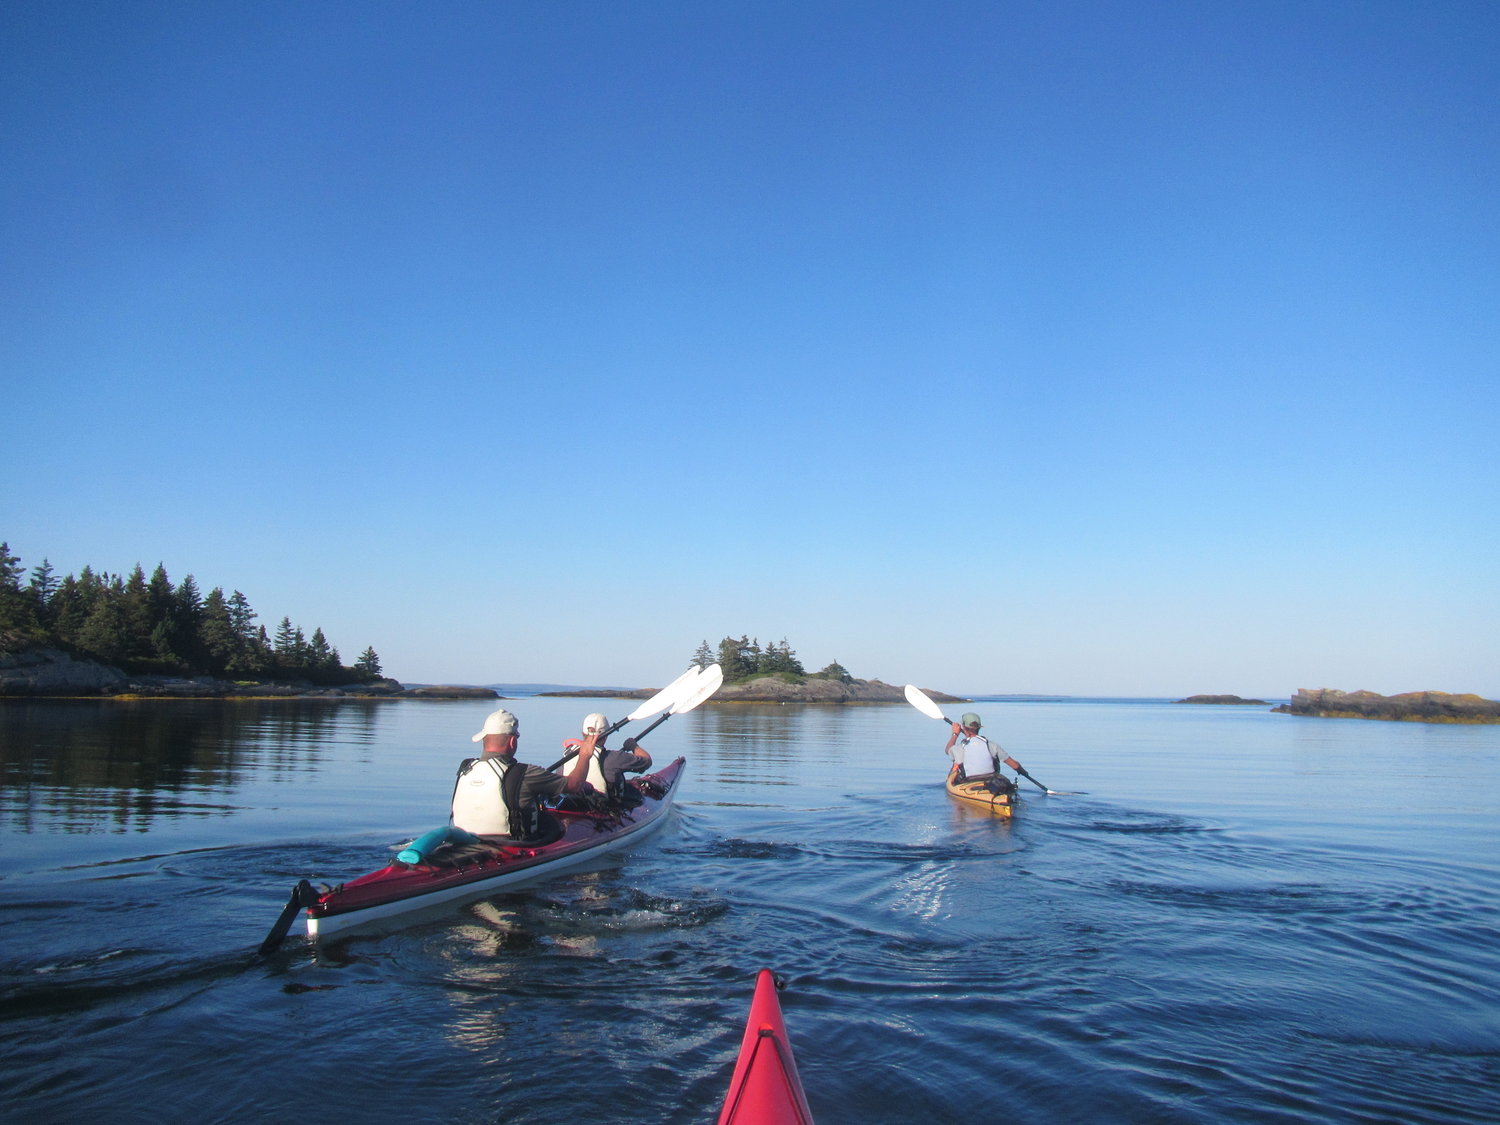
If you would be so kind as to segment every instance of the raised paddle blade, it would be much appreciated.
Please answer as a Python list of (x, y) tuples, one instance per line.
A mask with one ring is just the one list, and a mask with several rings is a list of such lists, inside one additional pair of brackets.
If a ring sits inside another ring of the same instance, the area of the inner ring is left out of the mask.
[(797, 1071), (776, 991), (775, 976), (763, 968), (757, 976), (755, 991), (730, 1086), (717, 1125), (812, 1125), (813, 1120)]
[(715, 663), (704, 670), (693, 685), (691, 691), (671, 708), (671, 714), (681, 714), (693, 709), (715, 694), (723, 682), (724, 674), (721, 666)]
[(656, 719), (635, 737), (638, 742), (653, 731), (674, 714), (680, 714), (692, 710), (714, 694), (722, 684), (723, 672), (720, 665), (714, 664), (705, 669), (691, 688), (690, 692), (673, 705), (667, 712)]
[(908, 683), (904, 688), (904, 694), (907, 702), (925, 715), (932, 718), (947, 721), (936, 703), (916, 686)]
[(634, 721), (650, 717), (668, 708), (686, 695), (705, 670), (695, 665), (652, 696), (643, 702), (623, 720), (610, 729), (616, 729), (625, 722)]

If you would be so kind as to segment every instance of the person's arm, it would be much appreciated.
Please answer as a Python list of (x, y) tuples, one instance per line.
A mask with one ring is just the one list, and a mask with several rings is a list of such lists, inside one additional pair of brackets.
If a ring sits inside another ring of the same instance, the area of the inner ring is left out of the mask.
[(574, 766), (567, 776), (564, 787), (566, 792), (575, 793), (586, 786), (589, 764), (592, 760), (598, 733), (590, 731), (578, 751)]
[(956, 769), (960, 764), (960, 756), (953, 753), (953, 749), (962, 732), (962, 728), (956, 721), (952, 726), (952, 732), (948, 741), (944, 748), (944, 752), (949, 756), (951, 769)]
[(622, 749), (631, 753), (636, 757), (636, 764), (626, 768), (631, 772), (643, 772), (652, 765), (652, 759), (649, 753), (639, 746), (638, 742), (633, 738), (627, 737), (622, 745)]

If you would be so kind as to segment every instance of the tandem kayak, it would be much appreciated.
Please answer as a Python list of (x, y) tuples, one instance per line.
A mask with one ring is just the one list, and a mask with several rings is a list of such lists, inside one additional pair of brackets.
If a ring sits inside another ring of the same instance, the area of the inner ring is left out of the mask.
[(996, 780), (1000, 775), (956, 782), (957, 771), (956, 767), (948, 773), (945, 785), (947, 792), (968, 806), (982, 808), (994, 815), (1008, 818), (1012, 816), (1015, 808), (1015, 786), (1004, 779)]
[(725, 1101), (717, 1125), (812, 1125), (813, 1119), (799, 1079), (776, 992), (775, 976), (763, 968), (759, 973), (739, 1054)]
[[(260, 949), (265, 954), (278, 946), (299, 910), (305, 910), (307, 934), (313, 940), (434, 906), (471, 900), (566, 871), (636, 843), (664, 822), (686, 762), (680, 757), (659, 771), (626, 781), (641, 797), (638, 805), (615, 809), (551, 809), (560, 831), (545, 843), (470, 843), (421, 856), (407, 849), (392, 864), (329, 889), (319, 890), (304, 880), (297, 885), (282, 916)], [(403, 862), (401, 857), (415, 858), (416, 862)]]

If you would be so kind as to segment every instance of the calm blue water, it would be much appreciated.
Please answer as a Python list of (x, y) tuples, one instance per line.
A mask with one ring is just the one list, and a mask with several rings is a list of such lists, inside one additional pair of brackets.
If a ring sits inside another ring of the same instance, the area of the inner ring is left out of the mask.
[[(396, 1122), (711, 1122), (731, 1071), (755, 969), (768, 964), (789, 980), (782, 1000), (810, 1102), (821, 1122), (1494, 1122), (1500, 1114), (1500, 728), (1299, 719), (1258, 709), (1071, 702), (976, 704), (990, 732), (1044, 784), (1084, 795), (1028, 798), (1011, 824), (957, 807), (942, 790), (944, 727), (904, 706), (829, 708), (710, 706), (669, 721), (648, 742), (659, 760), (688, 756), (679, 810), (663, 832), (600, 868), (442, 914), (411, 928), (310, 949), (300, 937), (263, 963), (251, 956), (298, 877), (337, 882), (383, 863), (393, 848), (444, 819), (453, 770), (490, 705), (469, 703), (8, 703), (0, 706), (0, 1084), (6, 1120), (235, 1121), (317, 1116)], [(618, 704), (529, 698), (512, 704), (524, 723), (521, 758), (546, 764), (585, 712)]]

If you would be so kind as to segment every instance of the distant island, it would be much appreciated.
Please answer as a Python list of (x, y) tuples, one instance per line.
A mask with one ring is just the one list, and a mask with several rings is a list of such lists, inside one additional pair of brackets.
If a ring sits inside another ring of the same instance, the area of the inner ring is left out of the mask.
[(1332, 718), (1352, 718), (1439, 723), (1500, 723), (1500, 703), (1472, 694), (1453, 694), (1431, 691), (1415, 692), (1386, 696), (1367, 691), (1344, 692), (1332, 689), (1299, 689), (1288, 703), (1272, 709), (1277, 713)]
[[(840, 704), (863, 703), (905, 703), (903, 688), (877, 680), (837, 679), (810, 677), (797, 681), (773, 675), (766, 675), (726, 684), (712, 697), (710, 703)], [(543, 696), (572, 697), (648, 698), (655, 689), (622, 690), (574, 690), (541, 692)], [(964, 702), (962, 698), (925, 688), (929, 697), (940, 703)]]
[(1258, 699), (1248, 699), (1233, 695), (1204, 695), (1200, 694), (1174, 701), (1181, 704), (1234, 705), (1251, 705), (1268, 706), (1267, 701)]

